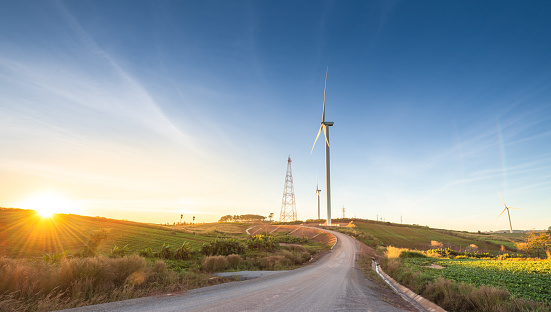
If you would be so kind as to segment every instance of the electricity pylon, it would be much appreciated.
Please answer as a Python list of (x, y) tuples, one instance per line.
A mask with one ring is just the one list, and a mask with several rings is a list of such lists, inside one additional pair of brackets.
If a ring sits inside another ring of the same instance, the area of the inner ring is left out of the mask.
[(286, 175), (281, 208), (280, 218), (279, 222), (289, 222), (297, 220), (297, 216), (294, 190), (292, 173), (291, 168), (291, 159), (289, 155)]

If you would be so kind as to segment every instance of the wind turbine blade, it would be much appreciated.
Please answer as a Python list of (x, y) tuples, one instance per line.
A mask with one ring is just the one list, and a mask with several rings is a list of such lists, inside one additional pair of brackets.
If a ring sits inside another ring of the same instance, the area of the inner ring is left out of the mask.
[(326, 121), (325, 120), (325, 103), (326, 91), (327, 75), (328, 71), (328, 67), (327, 67), (325, 80), (324, 91), (323, 105), (322, 118), (322, 122)]
[(503, 208), (505, 209), (500, 213), (496, 219), (496, 220), (505, 212), (507, 208)]
[(499, 192), (498, 193), (498, 194), (504, 206), (507, 207), (502, 198)]
[(313, 147), (314, 148), (318, 138), (319, 138), (320, 134), (322, 130), (323, 127), (324, 129), (324, 127), (323, 123), (320, 127), (320, 128), (317, 135), (314, 143), (311, 150), (311, 155), (313, 151)]
[(514, 209), (525, 210), (527, 209), (520, 208), (510, 207), (506, 207), (509, 209)]
[(327, 136), (326, 130), (326, 126), (324, 125), (323, 124), (324, 135), (327, 146), (330, 146), (329, 143)]

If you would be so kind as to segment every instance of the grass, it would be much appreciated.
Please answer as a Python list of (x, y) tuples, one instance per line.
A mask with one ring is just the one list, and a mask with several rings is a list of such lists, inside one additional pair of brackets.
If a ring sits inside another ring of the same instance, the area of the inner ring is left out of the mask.
[(102, 228), (109, 231), (109, 235), (100, 246), (98, 252), (106, 254), (115, 246), (121, 247), (129, 245), (128, 253), (135, 253), (144, 248), (160, 249), (164, 243), (179, 247), (185, 241), (189, 242), (192, 248), (199, 248), (204, 243), (212, 240), (213, 235), (207, 231), (191, 231), (184, 228), (172, 227), (95, 217), (90, 217), (74, 215), (58, 214), (51, 218), (43, 218), (31, 210), (13, 209), (0, 209), (0, 255), (17, 258), (40, 258), (47, 253), (60, 253), (66, 251), (70, 253), (75, 253), (83, 247), (92, 231)]
[[(433, 272), (440, 272), (447, 269), (440, 270), (424, 268), (408, 265), (414, 262), (428, 264), (427, 259), (413, 258), (402, 259), (398, 258), (391, 259), (385, 258), (381, 262), (382, 269), (397, 281), (402, 284), (411, 289), (416, 293), (437, 304), (446, 310), (451, 311), (486, 311), (490, 312), (505, 311), (551, 311), (551, 306), (547, 303), (517, 296), (506, 289), (485, 284), (477, 285), (461, 281), (456, 281), (444, 278)], [(471, 275), (476, 273), (470, 272)]]
[(379, 241), (381, 245), (421, 250), (426, 250), (431, 248), (431, 241), (441, 242), (443, 246), (458, 250), (464, 251), (469, 245), (474, 244), (478, 246), (481, 251), (492, 252), (499, 252), (502, 244), (510, 251), (515, 251), (514, 242), (522, 240), (522, 236), (517, 234), (491, 234), (491, 235), (436, 229), (415, 225), (406, 225), (364, 220), (354, 220), (355, 230), (371, 235)]
[[(311, 260), (313, 256), (330, 248), (327, 244), (317, 242), (305, 236), (305, 231), (300, 231), (301, 237), (290, 236), (285, 233), (278, 233), (273, 236), (260, 236), (253, 239), (244, 234), (249, 225), (235, 223), (165, 226), (93, 217), (60, 214), (52, 218), (42, 218), (32, 210), (0, 209), (0, 311), (47, 311), (115, 301), (206, 286), (231, 280), (227, 278), (214, 278), (211, 273), (228, 270), (277, 270), (294, 269)], [(202, 246), (212, 242), (219, 247), (205, 253)], [(319, 240), (320, 235), (310, 232)], [(280, 247), (279, 241), (287, 243)]]
[(167, 292), (180, 291), (216, 284), (231, 280), (227, 278), (219, 278), (213, 279), (208, 275), (191, 272), (183, 272), (177, 273), (168, 269), (166, 263), (161, 260), (150, 262), (141, 257), (135, 255), (128, 257), (114, 259), (103, 257), (64, 259), (56, 266), (45, 262), (20, 259), (0, 258), (0, 275), (2, 279), (0, 283), (0, 311), (48, 311), (134, 298)]
[[(404, 265), (414, 270), (421, 272), (427, 276), (435, 279), (438, 277), (460, 282), (465, 282), (476, 286), (487, 285), (507, 289), (513, 296), (551, 303), (551, 261), (517, 261), (495, 260), (465, 259), (443, 259), (426, 258), (422, 259), (404, 259)], [(444, 267), (444, 269), (438, 270), (432, 269), (425, 267), (433, 263)]]
[[(428, 257), (425, 251), (438, 246), (443, 250), (451, 249), (471, 252), (457, 257), (466, 258), (476, 252), (476, 256), (502, 255), (503, 259), (508, 255), (503, 252), (516, 250), (513, 243), (524, 240), (524, 234), (495, 233), (491, 234), (473, 233), (443, 230), (414, 225), (405, 225), (354, 219), (355, 228), (342, 228), (338, 230), (362, 241), (367, 240), (379, 254), (386, 253), (384, 257), (378, 255), (383, 269), (400, 283), (449, 311), (551, 311), (551, 282), (550, 261), (507, 261), (471, 259), (437, 259)], [(360, 257), (358, 263), (366, 272), (367, 262), (366, 257)], [(432, 263), (445, 267), (444, 269), (427, 268)], [(363, 274), (370, 278), (373, 274), (368, 272)]]

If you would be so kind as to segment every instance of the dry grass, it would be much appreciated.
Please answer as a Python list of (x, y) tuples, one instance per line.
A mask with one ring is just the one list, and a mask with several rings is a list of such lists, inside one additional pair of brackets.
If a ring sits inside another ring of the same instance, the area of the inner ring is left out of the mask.
[(389, 246), (386, 248), (386, 252), (385, 254), (388, 259), (399, 258), (399, 257), (403, 250), (404, 251), (409, 250), (406, 248), (399, 248), (391, 246)]
[(438, 241), (432, 240), (431, 241), (431, 247), (434, 248), (443, 248), (444, 245), (442, 245), (444, 244)]
[(207, 272), (214, 272), (221, 271), (227, 268), (228, 266), (228, 262), (224, 256), (208, 256), (203, 259), (202, 266), (203, 264), (203, 269)]
[(128, 299), (165, 292), (183, 290), (200, 287), (222, 282), (221, 278), (215, 281), (209, 280), (209, 276), (190, 272), (178, 273), (168, 270), (165, 262), (160, 260), (155, 263), (147, 263), (144, 258), (136, 256), (115, 259), (102, 257), (86, 258), (64, 259), (58, 264), (51, 264), (41, 261), (18, 260), (0, 257), (0, 311), (47, 311)]
[(242, 260), (241, 256), (240, 256), (236, 254), (231, 254), (226, 257), (229, 267), (234, 268), (236, 268), (241, 264)]

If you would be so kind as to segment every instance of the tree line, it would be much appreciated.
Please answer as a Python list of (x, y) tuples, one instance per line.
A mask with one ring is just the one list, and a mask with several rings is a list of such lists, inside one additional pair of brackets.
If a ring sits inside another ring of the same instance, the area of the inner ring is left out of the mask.
[(260, 215), (250, 214), (246, 214), (242, 215), (226, 215), (221, 217), (218, 222), (246, 222), (265, 221), (266, 217)]

